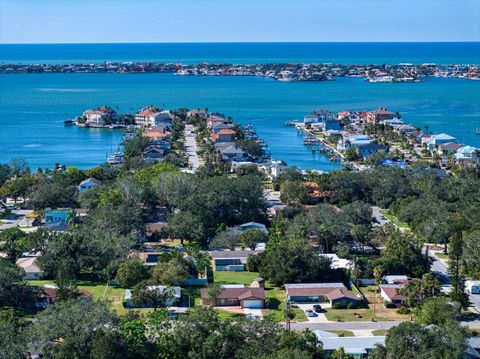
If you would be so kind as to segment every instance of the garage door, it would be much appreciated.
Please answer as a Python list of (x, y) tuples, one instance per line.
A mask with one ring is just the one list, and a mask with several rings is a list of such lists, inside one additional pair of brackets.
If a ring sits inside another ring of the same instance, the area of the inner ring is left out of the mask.
[(262, 308), (262, 300), (244, 300), (243, 303), (243, 308), (258, 309)]

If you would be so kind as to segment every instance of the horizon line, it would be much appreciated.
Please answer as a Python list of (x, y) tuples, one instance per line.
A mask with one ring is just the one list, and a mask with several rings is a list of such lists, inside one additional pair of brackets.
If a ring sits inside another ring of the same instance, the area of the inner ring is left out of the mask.
[(422, 43), (426, 44), (435, 43), (469, 43), (473, 44), (477, 43), (480, 44), (480, 40), (461, 40), (457, 41), (176, 41), (154, 42), (147, 41), (133, 42), (47, 42), (29, 43), (25, 42), (15, 43), (4, 43), (0, 42), (0, 45), (109, 45), (116, 44), (120, 45), (125, 44), (273, 44), (332, 44), (336, 43), (353, 44), (363, 44), (367, 43), (371, 44), (378, 43), (376, 44), (405, 43), (416, 43), (420, 44)]

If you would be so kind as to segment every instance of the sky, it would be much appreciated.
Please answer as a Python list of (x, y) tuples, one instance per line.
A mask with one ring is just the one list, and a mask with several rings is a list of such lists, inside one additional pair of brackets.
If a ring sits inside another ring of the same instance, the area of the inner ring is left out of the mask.
[(143, 42), (331, 42), (394, 41), (480, 41), (480, 0), (157, 0), (0, 0), (0, 43), (90, 43)]

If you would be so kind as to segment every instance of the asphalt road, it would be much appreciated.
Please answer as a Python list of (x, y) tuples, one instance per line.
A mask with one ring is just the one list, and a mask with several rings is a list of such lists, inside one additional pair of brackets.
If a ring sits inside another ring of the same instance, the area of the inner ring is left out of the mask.
[(199, 167), (200, 165), (197, 153), (197, 147), (195, 139), (195, 135), (193, 131), (193, 126), (191, 125), (186, 125), (184, 130), (185, 136), (185, 143), (186, 151), (188, 158), (189, 165), (193, 171), (196, 171)]
[(295, 323), (291, 323), (291, 330), (302, 331), (306, 329), (313, 330), (387, 330), (401, 323), (401, 321), (383, 321), (373, 322), (366, 321), (362, 322), (337, 322), (317, 323), (307, 322)]

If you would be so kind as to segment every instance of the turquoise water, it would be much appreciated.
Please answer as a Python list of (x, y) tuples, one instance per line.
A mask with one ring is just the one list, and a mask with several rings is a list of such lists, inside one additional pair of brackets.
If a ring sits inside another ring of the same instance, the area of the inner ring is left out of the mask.
[(195, 63), (205, 61), (217, 63), (275, 63), (284, 62), (362, 64), (397, 64), (402, 62), (419, 63), (432, 62), (442, 64), (480, 64), (480, 42), (469, 43), (196, 43), (110, 44), (52, 44), (30, 45), (0, 45), (0, 62), (7, 63), (96, 63), (106, 61), (145, 61)]
[(454, 79), (429, 79), (421, 83), (389, 84), (369, 83), (357, 78), (343, 78), (332, 82), (284, 83), (268, 79), (249, 77), (187, 77), (168, 74), (9, 74), (0, 76), (0, 163), (19, 157), (26, 158), (32, 167), (51, 167), (56, 162), (87, 168), (103, 162), (107, 153), (111, 153), (120, 142), (120, 133), (112, 130), (83, 129), (63, 126), (63, 120), (72, 118), (85, 109), (107, 104), (121, 111), (135, 111), (142, 106), (154, 104), (167, 108), (190, 107), (207, 107), (211, 110), (233, 116), (234, 120), (243, 123), (252, 123), (260, 136), (269, 143), (272, 156), (304, 169), (311, 168), (330, 170), (339, 165), (310, 152), (303, 145), (302, 139), (293, 128), (284, 126), (284, 121), (302, 118), (304, 114), (318, 108), (325, 108), (335, 111), (347, 109), (362, 110), (385, 106), (394, 111), (400, 111), (405, 121), (420, 126), (428, 124), (431, 131), (446, 132), (457, 137), (462, 142), (480, 147), (480, 136), (475, 136), (474, 129), (480, 126), (480, 82)]

